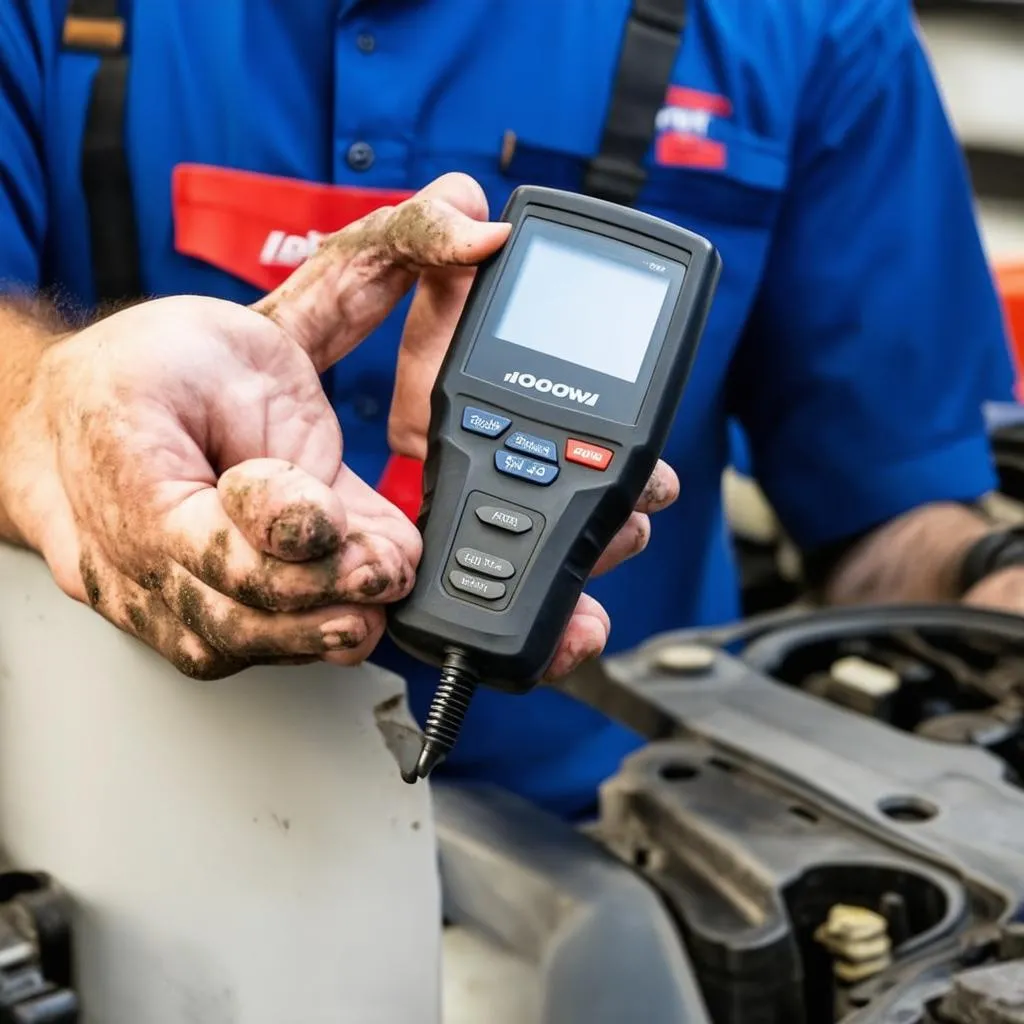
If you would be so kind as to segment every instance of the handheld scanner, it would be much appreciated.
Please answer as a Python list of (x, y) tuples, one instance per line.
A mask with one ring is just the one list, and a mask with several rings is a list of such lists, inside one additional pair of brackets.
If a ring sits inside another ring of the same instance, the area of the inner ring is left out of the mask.
[(721, 267), (720, 255), (705, 238), (649, 215), (576, 193), (522, 186), (513, 193), (501, 217), (513, 225), (507, 244), (479, 269), (433, 391), (420, 527), (424, 550), (413, 591), (389, 610), (389, 633), (402, 650), (443, 669), (441, 688), (427, 724), (427, 744), (434, 730), (436, 762), (451, 748), (476, 681), (513, 693), (526, 693), (543, 677), (594, 564), (636, 505), (663, 449), (705, 325)]

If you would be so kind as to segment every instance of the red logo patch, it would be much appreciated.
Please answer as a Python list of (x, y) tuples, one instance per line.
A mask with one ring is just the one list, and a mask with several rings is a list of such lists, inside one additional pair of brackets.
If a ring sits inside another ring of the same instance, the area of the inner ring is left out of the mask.
[(315, 251), (321, 238), (381, 207), (395, 205), (413, 195), (411, 191), (345, 187), (203, 165), (185, 164), (175, 167), (172, 179), (172, 198), (176, 252), (197, 258), (268, 292), (282, 283), (299, 264)]
[(716, 118), (729, 118), (732, 113), (732, 104), (726, 97), (680, 86), (670, 86), (667, 92), (665, 104), (658, 113), (656, 122), (655, 161), (666, 166), (721, 170), (727, 166), (728, 154), (726, 144), (709, 137), (709, 131)]
[[(268, 292), (282, 283), (296, 267), (315, 251), (321, 238), (383, 206), (395, 205), (413, 195), (412, 191), (341, 187), (203, 165), (178, 165), (172, 175), (172, 197), (175, 251), (201, 260)], [(376, 489), (414, 521), (418, 513), (422, 492), (422, 464), (413, 459), (392, 456)]]

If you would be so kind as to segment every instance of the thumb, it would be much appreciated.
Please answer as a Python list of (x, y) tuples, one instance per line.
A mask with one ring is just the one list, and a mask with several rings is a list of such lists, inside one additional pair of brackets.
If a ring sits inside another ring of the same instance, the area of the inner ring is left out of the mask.
[(507, 238), (510, 225), (487, 222), (487, 202), (480, 184), (462, 173), (442, 176), (399, 206), (381, 208), (324, 239), (317, 252), (288, 278), (284, 284), (254, 305), (254, 309), (273, 320), (308, 353), (319, 373), (345, 356), (385, 319), (425, 267), (472, 266), (497, 251)]
[(248, 460), (226, 470), (219, 478), (217, 488), (224, 511), (254, 550), (288, 562), (301, 562), (317, 560), (338, 550), (347, 531), (347, 516), (340, 497), (327, 485), (291, 463), (279, 459), (262, 458)]

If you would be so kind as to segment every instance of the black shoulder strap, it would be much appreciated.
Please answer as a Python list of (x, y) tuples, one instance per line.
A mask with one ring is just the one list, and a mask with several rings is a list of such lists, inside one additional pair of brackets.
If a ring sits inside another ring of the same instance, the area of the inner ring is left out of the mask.
[(63, 36), (64, 48), (100, 54), (101, 59), (90, 97), (83, 140), (80, 169), (89, 215), (93, 268), (97, 304), (138, 298), (142, 292), (137, 231), (130, 176), (124, 141), (125, 107), (129, 62), (125, 46), (125, 22), (119, 15), (118, 0), (70, 0)]
[(582, 192), (625, 205), (634, 203), (646, 179), (644, 160), (654, 135), (656, 116), (664, 101), (681, 42), (686, 20), (686, 0), (634, 0), (628, 20), (599, 153), (587, 165)]

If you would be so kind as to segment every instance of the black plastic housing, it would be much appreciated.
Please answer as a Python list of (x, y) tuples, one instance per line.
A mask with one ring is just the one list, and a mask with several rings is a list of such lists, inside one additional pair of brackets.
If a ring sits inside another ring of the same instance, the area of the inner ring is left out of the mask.
[[(483, 683), (508, 692), (525, 693), (540, 680), (549, 665), (584, 584), (599, 557), (637, 503), (666, 442), (703, 332), (721, 269), (720, 255), (706, 239), (647, 214), (573, 193), (529, 186), (515, 189), (501, 217), (514, 227), (504, 248), (480, 267), (434, 388), (420, 521), (425, 549), (413, 592), (390, 608), (389, 633), (401, 648), (430, 664), (441, 665), (446, 648), (457, 647), (467, 656)], [(686, 270), (635, 425), (604, 418), (597, 409), (573, 409), (466, 374), (463, 369), (477, 339), (521, 225), (529, 217), (541, 217), (637, 245), (648, 252), (685, 264)], [(493, 453), (503, 443), (461, 429), (462, 412), (470, 404), (513, 419), (513, 428), (556, 441), (559, 453), (560, 476), (548, 487), (497, 473)], [(516, 563), (517, 571), (504, 600), (490, 602), (454, 591), (448, 580), (456, 548), (486, 544)], [(472, 509), (481, 503), (527, 512), (536, 525), (529, 534), (501, 536), (478, 521)], [(564, 460), (566, 439), (581, 438), (614, 451), (610, 466), (602, 472)]]

